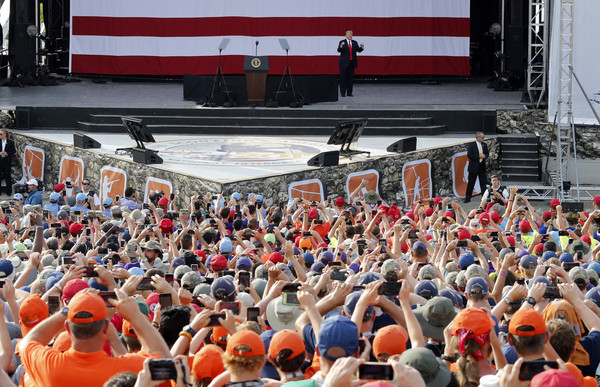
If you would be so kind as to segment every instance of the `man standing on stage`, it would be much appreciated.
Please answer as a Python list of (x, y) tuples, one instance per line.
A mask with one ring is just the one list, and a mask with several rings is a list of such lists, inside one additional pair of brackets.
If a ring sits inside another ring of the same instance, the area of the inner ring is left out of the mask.
[(353, 31), (349, 30), (345, 34), (345, 39), (341, 40), (337, 50), (340, 54), (339, 64), (340, 72), (340, 92), (342, 97), (349, 96), (353, 96), (353, 81), (355, 68), (357, 67), (357, 53), (364, 51), (364, 44), (359, 45), (356, 41), (352, 39), (353, 35)]
[(486, 160), (489, 155), (487, 144), (483, 142), (485, 137), (483, 132), (478, 131), (476, 134), (476, 141), (468, 144), (467, 151), (467, 156), (469, 160), (468, 171), (468, 180), (464, 203), (470, 202), (477, 177), (480, 183), (481, 190), (483, 191), (487, 185), (486, 174)]
[(12, 196), (12, 181), (11, 170), (13, 157), (16, 151), (15, 148), (14, 141), (8, 138), (8, 131), (4, 128), (0, 130), (0, 180), (3, 176), (6, 186), (5, 190), (7, 195)]

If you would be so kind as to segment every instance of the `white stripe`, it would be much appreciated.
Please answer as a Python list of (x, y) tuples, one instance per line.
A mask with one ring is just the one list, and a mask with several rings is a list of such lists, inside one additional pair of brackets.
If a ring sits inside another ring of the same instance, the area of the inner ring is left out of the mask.
[[(117, 37), (95, 36), (72, 36), (70, 45), (72, 54), (121, 56), (157, 56), (161, 57), (180, 56), (211, 56), (218, 55), (217, 48), (223, 37)], [(364, 42), (365, 50), (358, 56), (378, 56), (382, 57), (401, 56), (457, 56), (462, 57), (469, 56), (469, 37), (364, 37), (359, 40), (359, 44)], [(278, 41), (278, 37), (258, 38), (242, 36), (232, 36), (228, 47), (223, 51), (223, 55), (254, 55), (255, 49), (255, 41), (259, 39), (258, 54), (266, 56), (284, 56), (285, 52), (281, 48)], [(291, 47), (290, 56), (338, 56), (337, 48), (339, 37), (293, 37), (286, 37)]]
[(242, 0), (217, 1), (211, 0), (175, 0), (171, 1), (159, 0), (71, 0), (71, 15), (78, 16), (135, 17), (173, 18), (178, 17), (221, 17), (226, 16), (249, 17), (397, 17), (455, 17), (466, 18), (470, 17), (470, 0), (465, 0), (308, 0), (304, 1), (292, 0), (260, 0), (256, 1)]

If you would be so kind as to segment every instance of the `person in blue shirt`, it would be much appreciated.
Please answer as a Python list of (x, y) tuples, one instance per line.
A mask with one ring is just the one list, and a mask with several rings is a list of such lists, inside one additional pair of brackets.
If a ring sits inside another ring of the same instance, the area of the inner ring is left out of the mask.
[(103, 201), (103, 208), (104, 208), (102, 212), (104, 217), (112, 218), (112, 216), (111, 207), (113, 203), (113, 199), (109, 197), (105, 197)]
[(125, 191), (125, 198), (121, 198), (120, 203), (121, 206), (125, 206), (129, 208), (131, 212), (132, 211), (136, 209), (141, 209), (141, 205), (138, 200), (137, 191), (132, 187), (128, 187)]
[(78, 193), (76, 197), (76, 205), (71, 208), (72, 211), (82, 211), (85, 216), (89, 210), (89, 209), (84, 206), (85, 203), (88, 198), (88, 195), (84, 193)]
[(52, 192), (49, 197), (50, 204), (45, 205), (43, 209), (50, 211), (55, 217), (60, 209), (58, 202), (60, 195), (58, 192)]
[(36, 179), (31, 179), (26, 183), (28, 187), (29, 193), (28, 197), (24, 200), (23, 204), (25, 205), (29, 204), (34, 205), (42, 205), (42, 198), (41, 194), (38, 190), (38, 183)]

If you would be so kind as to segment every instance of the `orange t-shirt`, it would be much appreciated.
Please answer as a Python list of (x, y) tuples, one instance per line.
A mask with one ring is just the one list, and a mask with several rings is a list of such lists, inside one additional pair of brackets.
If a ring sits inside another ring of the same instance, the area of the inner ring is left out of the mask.
[[(143, 368), (143, 363), (146, 357), (133, 354), (129, 354), (114, 358), (109, 356), (103, 351), (98, 351), (91, 353), (78, 352), (72, 348), (65, 352), (59, 352), (38, 342), (30, 342), (21, 355), (21, 359), (27, 374), (24, 386), (84, 386), (89, 387), (96, 386), (100, 387), (114, 375), (121, 372), (130, 371), (137, 373)], [(158, 358), (157, 354), (149, 356)]]

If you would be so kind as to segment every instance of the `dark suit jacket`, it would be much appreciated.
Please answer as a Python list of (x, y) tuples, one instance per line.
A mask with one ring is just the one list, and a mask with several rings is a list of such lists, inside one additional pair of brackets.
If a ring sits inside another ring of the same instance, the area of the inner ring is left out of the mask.
[[(14, 141), (10, 139), (7, 139), (7, 142), (4, 150), (7, 154), (7, 156), (0, 159), (4, 162), (12, 163), (12, 159), (16, 151), (14, 143)], [(1, 141), (0, 143), (0, 152), (1, 150)]]
[[(474, 172), (478, 170), (480, 166), (479, 157), (479, 153), (478, 148), (475, 141), (468, 144), (467, 151), (467, 156), (469, 159), (469, 163), (468, 172)], [(486, 161), (489, 156), (488, 145), (484, 142), (481, 143), (483, 154), (487, 157), (480, 164), (485, 168)]]
[[(343, 39), (338, 43), (338, 47), (337, 51), (340, 53), (339, 64), (339, 68), (345, 69), (351, 66), (355, 68), (357, 67), (357, 52), (362, 52), (364, 49), (354, 40), (352, 40), (352, 56), (354, 60), (350, 61), (350, 51), (347, 43), (347, 39)], [(342, 42), (346, 42), (342, 48), (340, 46)]]

